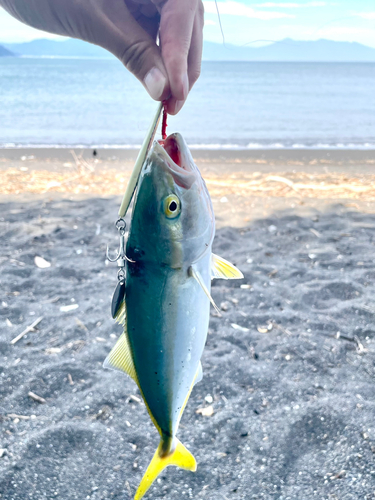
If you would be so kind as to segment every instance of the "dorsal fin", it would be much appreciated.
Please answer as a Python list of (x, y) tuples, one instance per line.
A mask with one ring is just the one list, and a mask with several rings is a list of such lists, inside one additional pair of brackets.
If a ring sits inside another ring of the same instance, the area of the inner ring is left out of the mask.
[(226, 279), (240, 279), (244, 278), (244, 277), (241, 271), (227, 260), (213, 253), (212, 252), (211, 261), (211, 279), (217, 278)]
[(119, 338), (115, 345), (108, 355), (103, 364), (103, 367), (127, 373), (138, 385), (138, 381), (136, 373), (132, 356), (129, 345), (126, 332), (124, 332)]

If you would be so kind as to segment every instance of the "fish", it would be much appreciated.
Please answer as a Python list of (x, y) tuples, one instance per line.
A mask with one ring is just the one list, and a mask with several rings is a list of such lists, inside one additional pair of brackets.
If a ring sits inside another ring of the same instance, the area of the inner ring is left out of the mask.
[(160, 443), (138, 487), (134, 499), (140, 500), (165, 467), (172, 465), (191, 471), (196, 471), (196, 460), (190, 451), (176, 437), (181, 417), (194, 385), (200, 381), (203, 375), (201, 361), (208, 330), (210, 311), (210, 302), (217, 308), (211, 296), (211, 278), (242, 279), (242, 273), (228, 261), (212, 253), (212, 244), (215, 232), (215, 222), (212, 203), (205, 183), (182, 136), (175, 132), (160, 143), (155, 140), (143, 165), (138, 183), (126, 246), (125, 277), (118, 284), (112, 302), (112, 315), (124, 327), (124, 331), (104, 362), (104, 367), (127, 373), (136, 383), (142, 396), (151, 419), (160, 435)]

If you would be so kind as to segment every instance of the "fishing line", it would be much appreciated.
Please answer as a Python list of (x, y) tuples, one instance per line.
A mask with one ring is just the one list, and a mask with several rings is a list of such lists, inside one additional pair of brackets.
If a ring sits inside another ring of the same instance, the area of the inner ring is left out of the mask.
[(215, 0), (215, 4), (217, 12), (218, 18), (219, 23), (222, 36), (223, 42), (224, 47), (225, 45), (225, 38), (221, 21), (220, 13), (219, 10), (217, 0)]

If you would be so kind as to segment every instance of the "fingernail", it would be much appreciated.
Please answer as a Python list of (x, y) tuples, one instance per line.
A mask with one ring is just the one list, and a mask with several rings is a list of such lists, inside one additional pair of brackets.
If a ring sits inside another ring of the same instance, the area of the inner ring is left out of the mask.
[(166, 83), (166, 78), (158, 68), (154, 67), (147, 73), (144, 79), (144, 83), (151, 97), (156, 100), (162, 96)]
[(189, 92), (189, 81), (187, 73), (185, 73), (182, 83), (183, 83), (183, 93), (184, 99), (185, 101), (187, 97)]
[(176, 114), (180, 111), (183, 106), (185, 102), (184, 100), (177, 100), (175, 106), (175, 108), (174, 113)]

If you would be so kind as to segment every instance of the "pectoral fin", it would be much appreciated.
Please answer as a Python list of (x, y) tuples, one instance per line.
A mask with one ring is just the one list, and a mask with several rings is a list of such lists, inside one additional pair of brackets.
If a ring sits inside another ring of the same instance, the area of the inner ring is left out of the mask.
[(240, 279), (244, 278), (242, 272), (236, 267), (228, 261), (221, 257), (213, 253), (212, 252), (211, 261), (211, 279), (217, 278), (226, 279)]
[(103, 363), (103, 367), (127, 373), (138, 385), (138, 381), (134, 365), (132, 356), (127, 338), (126, 332), (124, 332), (119, 338), (117, 342)]
[(189, 270), (189, 274), (197, 281), (206, 295), (217, 312), (220, 313), (220, 311), (213, 299), (204, 282), (202, 277), (198, 271), (192, 266), (190, 266)]

